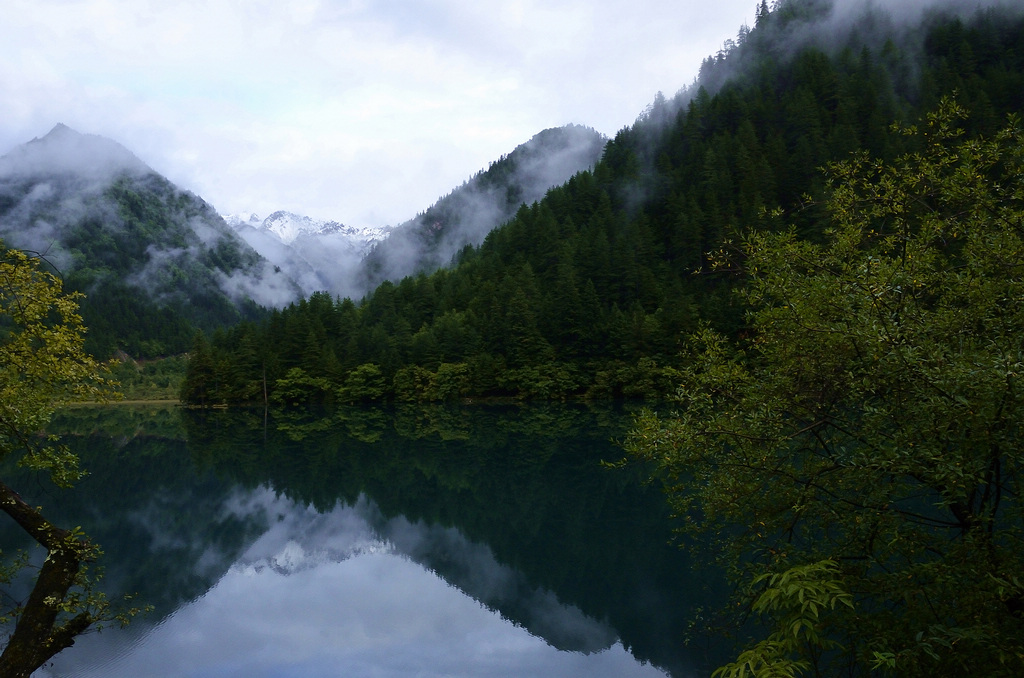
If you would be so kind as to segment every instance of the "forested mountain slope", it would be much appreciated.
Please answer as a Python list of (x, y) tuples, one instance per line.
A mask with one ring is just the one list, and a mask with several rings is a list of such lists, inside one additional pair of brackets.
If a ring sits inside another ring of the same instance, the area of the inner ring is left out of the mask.
[(17, 147), (0, 159), (0, 236), (6, 245), (39, 253), (64, 279), (66, 288), (86, 293), (81, 308), (89, 331), (87, 348), (96, 355), (108, 356), (118, 349), (135, 356), (150, 356), (187, 351), (197, 326), (208, 329), (257, 316), (261, 305), (283, 304), (299, 298), (298, 288), (261, 258), (231, 230), (208, 204), (190, 193), (182, 191), (115, 142), (58, 125), (48, 135)]
[(371, 291), (385, 280), (397, 281), (409, 275), (433, 271), (450, 263), (453, 256), (467, 245), (479, 245), (490, 231), (513, 217), (519, 206), (539, 201), (550, 188), (561, 184), (579, 171), (591, 168), (600, 158), (607, 139), (593, 129), (577, 125), (569, 125), (542, 131), (477, 174), (414, 218), (394, 228), (385, 239), (377, 243), (360, 265), (357, 276), (359, 290)]
[[(970, 112), (967, 134), (991, 133), (1024, 105), (1024, 27), (1019, 10), (991, 9), (962, 16), (932, 12), (908, 22), (891, 19), (879, 10), (837, 17), (822, 0), (795, 0), (758, 13), (758, 23), (703, 64), (699, 82), (668, 101), (660, 96), (635, 124), (610, 141), (594, 170), (580, 173), (491, 233), (479, 247), (463, 249), (454, 268), (382, 284), (360, 304), (319, 294), (276, 313), (266, 323), (241, 325), (196, 344), (183, 397), (191, 403), (274, 401), (288, 403), (376, 399), (435, 399), (488, 396), (549, 397), (654, 395), (672, 388), (683, 339), (703, 319), (730, 333), (743, 332), (743, 315), (730, 292), (737, 279), (727, 272), (707, 273), (707, 256), (747, 229), (795, 226), (802, 237), (819, 238), (826, 224), (819, 204), (826, 188), (822, 167), (861, 149), (885, 160), (911, 150), (912, 139), (893, 130), (892, 122), (915, 123), (945, 95), (954, 95)], [(783, 217), (764, 216), (778, 206)]]

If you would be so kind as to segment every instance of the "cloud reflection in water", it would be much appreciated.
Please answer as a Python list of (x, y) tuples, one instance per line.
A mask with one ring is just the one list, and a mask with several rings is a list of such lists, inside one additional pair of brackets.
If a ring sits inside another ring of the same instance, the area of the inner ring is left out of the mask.
[[(577, 608), (559, 603), (553, 593), (530, 588), (519, 573), (497, 562), (486, 546), (469, 542), (457, 530), (408, 522), (405, 518), (384, 519), (374, 505), (365, 500), (324, 513), (260, 491), (236, 497), (227, 510), (250, 515), (261, 512), (267, 527), (208, 592), (148, 630), (137, 623), (133, 634), (113, 630), (83, 638), (42, 676), (61, 676), (233, 678), (351, 676), (664, 676), (652, 666), (642, 666), (621, 646), (611, 628), (582, 614)], [(493, 610), (513, 604), (530, 631), (505, 619)], [(439, 559), (451, 583), (437, 575)]]

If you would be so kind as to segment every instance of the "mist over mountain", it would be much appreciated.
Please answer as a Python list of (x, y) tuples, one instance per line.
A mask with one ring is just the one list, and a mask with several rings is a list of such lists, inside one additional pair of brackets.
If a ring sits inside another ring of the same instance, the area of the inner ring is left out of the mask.
[(43, 137), (21, 145), (0, 158), (0, 238), (9, 246), (36, 252), (63, 277), (68, 288), (86, 293), (82, 308), (89, 329), (89, 349), (105, 355), (119, 348), (135, 355), (187, 351), (195, 326), (210, 328), (253, 316), (259, 306), (280, 306), (300, 297), (300, 288), (244, 242), (205, 201), (179, 189), (116, 142), (98, 136), (79, 133), (62, 124)]
[(0, 158), (0, 176), (7, 180), (19, 176), (27, 178), (48, 176), (59, 177), (86, 182), (90, 180), (100, 183), (111, 180), (117, 175), (124, 174), (138, 176), (153, 173), (152, 169), (121, 145), (98, 135), (81, 134), (59, 122), (48, 134), (13, 149), (7, 154)]
[[(721, 49), (705, 58), (694, 81), (681, 87), (673, 96), (665, 97), (661, 92), (637, 119), (644, 131), (651, 134), (675, 121), (701, 92), (712, 97), (726, 86), (739, 87), (748, 86), (763, 76), (766, 64), (778, 65), (797, 59), (809, 49), (836, 58), (845, 53), (864, 52), (874, 59), (884, 53), (888, 60), (887, 85), (894, 89), (891, 94), (916, 104), (928, 93), (927, 89), (937, 87), (922, 70), (935, 46), (927, 44), (930, 29), (938, 25), (959, 22), (961, 26), (977, 22), (980, 16), (1011, 18), (1024, 15), (1024, 6), (1015, 0), (845, 0), (767, 0), (759, 5), (754, 26), (741, 25), (736, 36), (724, 40)], [(1005, 26), (1011, 31), (1012, 22)]]
[(543, 131), (481, 171), (419, 215), (399, 225), (357, 229), (334, 221), (318, 220), (284, 211), (275, 212), (264, 219), (252, 213), (224, 216), (226, 221), (251, 247), (297, 282), (307, 296), (322, 290), (339, 297), (362, 298), (385, 279), (396, 280), (421, 271), (431, 271), (450, 263), (454, 255), (466, 245), (478, 245), (489, 232), (512, 217), (520, 206), (540, 200), (549, 189), (595, 165), (607, 140), (594, 130), (575, 124)]
[(359, 284), (367, 293), (385, 280), (397, 281), (406, 276), (420, 272), (429, 272), (450, 263), (455, 254), (468, 245), (479, 245), (489, 232), (510, 219), (522, 205), (529, 205), (543, 198), (548, 190), (563, 183), (577, 173), (591, 168), (600, 158), (607, 139), (593, 129), (578, 125), (567, 125), (562, 127), (546, 129), (498, 160), (414, 218), (397, 226), (384, 240), (374, 246), (361, 266)]
[(361, 228), (353, 227), (331, 220), (318, 219), (281, 210), (272, 213), (264, 219), (254, 213), (246, 213), (231, 215), (222, 215), (226, 223), (238, 232), (243, 235), (250, 229), (262, 231), (274, 236), (284, 244), (291, 245), (299, 238), (305, 236), (326, 236), (338, 234), (344, 235), (352, 250), (362, 255), (376, 242), (387, 234), (389, 227), (367, 227)]
[[(458, 248), (481, 239), (523, 203), (539, 199), (547, 189), (594, 163), (605, 140), (594, 131), (573, 127), (545, 131), (492, 165), (404, 227), (357, 228), (279, 210), (263, 219), (251, 214), (222, 217), (202, 199), (173, 185), (119, 143), (58, 124), (46, 135), (16, 147), (0, 159), (0, 237), (9, 246), (37, 253), (63, 278), (68, 289), (86, 293), (81, 307), (89, 328), (88, 349), (103, 356), (121, 350), (138, 357), (188, 350), (195, 328), (210, 329), (260, 315), (260, 307), (279, 307), (319, 291), (358, 299), (373, 287), (370, 278), (384, 271), (396, 276), (446, 263)], [(404, 233), (379, 252), (371, 268), (363, 262), (370, 251), (400, 229)]]
[(277, 211), (263, 219), (253, 213), (224, 216), (225, 221), (255, 250), (295, 281), (306, 296), (318, 291), (327, 291), (340, 296), (357, 296), (361, 291), (354, 283), (354, 274), (363, 258), (373, 246), (387, 236), (392, 227), (356, 228), (334, 221), (317, 219), (284, 211)]
[[(762, 5), (754, 28), (745, 27), (704, 63), (697, 81), (670, 98), (660, 96), (610, 142), (593, 130), (574, 125), (542, 131), (403, 225), (362, 230), (284, 212), (233, 217), (230, 225), (199, 197), (180, 190), (116, 142), (58, 125), (49, 134), (13, 149), (0, 159), (0, 235), (8, 245), (41, 253), (71, 288), (88, 294), (84, 306), (91, 350), (149, 355), (187, 350), (195, 327), (213, 328), (260, 315), (259, 307), (281, 307), (322, 290), (333, 296), (373, 300), (381, 284), (454, 264), (459, 284), (489, 296), (443, 301), (445, 312), (420, 310), (396, 325), (388, 301), (376, 327), (350, 347), (353, 333), (326, 352), (384, 366), (387, 378), (408, 361), (433, 368), (438, 358), (462, 360), (485, 348), (511, 365), (530, 362), (511, 345), (505, 321), (526, 332), (539, 356), (573, 362), (608, 354), (632, 364), (641, 356), (672, 356), (694, 316), (727, 316), (719, 291), (692, 277), (707, 253), (768, 207), (790, 208), (822, 190), (821, 165), (860, 149), (885, 158), (903, 148), (887, 127), (895, 120), (912, 121), (953, 89), (971, 112), (970, 130), (992, 131), (1008, 111), (1020, 110), (1021, 84), (1014, 43), (1021, 7), (1000, 2), (978, 12), (959, 3), (922, 2), (887, 5), (861, 1), (796, 0)], [(800, 233), (817, 233), (820, 215), (810, 210), (792, 212)], [(419, 348), (390, 346), (410, 332), (419, 336)], [(422, 297), (440, 299), (440, 277)], [(549, 298), (548, 289), (565, 293), (562, 299)], [(456, 328), (460, 341), (444, 339)]]

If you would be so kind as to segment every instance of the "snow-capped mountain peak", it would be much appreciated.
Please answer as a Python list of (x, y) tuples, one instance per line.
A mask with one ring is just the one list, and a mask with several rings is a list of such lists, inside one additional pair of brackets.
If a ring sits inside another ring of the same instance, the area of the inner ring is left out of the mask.
[(225, 222), (255, 250), (274, 265), (287, 272), (300, 286), (306, 295), (325, 290), (338, 295), (353, 296), (362, 291), (355, 285), (353, 272), (367, 252), (391, 231), (393, 227), (365, 228), (350, 227), (335, 221), (321, 220), (284, 211), (277, 211), (264, 218), (255, 213), (247, 212), (222, 216)]
[(245, 212), (231, 215), (222, 214), (221, 216), (227, 224), (236, 230), (243, 226), (248, 226), (252, 228), (260, 228), (264, 220), (255, 213)]
[(362, 250), (385, 236), (390, 231), (388, 227), (371, 227), (359, 228), (348, 226), (333, 220), (322, 220), (281, 210), (274, 212), (263, 220), (255, 213), (247, 212), (223, 216), (226, 222), (237, 230), (242, 226), (247, 226), (267, 232), (275, 236), (285, 244), (290, 245), (300, 236), (323, 236), (337, 234), (352, 242), (354, 249)]
[(310, 217), (283, 211), (277, 211), (268, 216), (263, 222), (262, 227), (276, 235), (286, 244), (290, 244), (301, 235), (323, 235), (350, 230), (343, 225), (335, 221), (317, 220)]

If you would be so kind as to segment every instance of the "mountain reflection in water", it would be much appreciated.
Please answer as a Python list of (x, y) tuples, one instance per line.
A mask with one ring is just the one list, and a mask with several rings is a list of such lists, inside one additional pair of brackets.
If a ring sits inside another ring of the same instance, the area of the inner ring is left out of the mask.
[(610, 676), (707, 675), (708, 657), (682, 645), (689, 610), (707, 600), (706, 574), (689, 573), (687, 557), (673, 544), (660, 492), (641, 483), (639, 473), (601, 468), (599, 461), (622, 456), (611, 441), (629, 421), (622, 413), (571, 407), (475, 408), (340, 410), (324, 421), (282, 416), (270, 420), (231, 413), (120, 413), (118, 424), (95, 412), (71, 413), (57, 424), (77, 434), (68, 438), (92, 474), (70, 493), (45, 491), (35, 499), (64, 521), (76, 520), (104, 547), (108, 591), (135, 591), (156, 610), (126, 630), (111, 629), (84, 637), (37, 676), (197, 676)]

